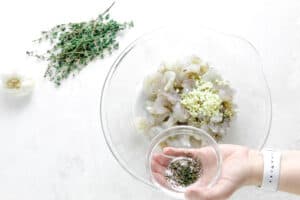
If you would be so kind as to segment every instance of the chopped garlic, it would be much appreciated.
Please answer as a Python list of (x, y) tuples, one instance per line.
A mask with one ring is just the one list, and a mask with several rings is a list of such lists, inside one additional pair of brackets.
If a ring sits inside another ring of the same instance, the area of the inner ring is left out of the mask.
[(217, 93), (213, 88), (213, 83), (199, 80), (196, 83), (195, 88), (191, 91), (182, 95), (182, 98), (181, 103), (188, 111), (191, 115), (191, 116), (196, 117), (200, 114), (203, 116), (208, 117), (210, 118), (219, 114), (222, 102), (222, 101)]

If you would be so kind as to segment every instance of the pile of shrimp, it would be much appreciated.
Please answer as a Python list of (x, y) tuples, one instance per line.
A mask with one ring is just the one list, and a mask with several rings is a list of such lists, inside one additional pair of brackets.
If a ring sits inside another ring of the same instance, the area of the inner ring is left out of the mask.
[[(192, 56), (183, 60), (172, 63), (162, 63), (157, 72), (154, 73), (145, 78), (143, 85), (143, 94), (146, 100), (144, 105), (147, 115), (137, 117), (136, 122), (136, 126), (139, 131), (152, 138), (165, 129), (177, 125), (188, 125), (203, 129), (218, 141), (224, 137), (230, 125), (230, 122), (234, 116), (235, 112), (235, 106), (233, 103), (234, 90), (230, 87), (229, 82), (223, 80), (216, 70), (197, 56)], [(218, 116), (214, 116), (204, 120), (200, 113), (197, 117), (191, 115), (189, 111), (182, 103), (182, 96), (194, 90), (196, 83), (195, 82), (200, 79), (206, 83), (209, 82), (217, 93), (222, 102), (222, 107)], [(231, 110), (233, 115), (229, 117), (225, 117), (224, 110), (224, 106)], [(177, 140), (173, 140), (172, 143), (181, 142)]]

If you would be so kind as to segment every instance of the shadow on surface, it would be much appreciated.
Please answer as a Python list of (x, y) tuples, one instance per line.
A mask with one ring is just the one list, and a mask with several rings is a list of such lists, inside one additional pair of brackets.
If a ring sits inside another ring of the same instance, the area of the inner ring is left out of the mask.
[(16, 96), (8, 94), (3, 94), (5, 93), (1, 94), (0, 95), (0, 104), (4, 105), (2, 106), (4, 107), (0, 110), (6, 109), (7, 110), (12, 110), (21, 109), (28, 105), (32, 98), (32, 94), (24, 96)]

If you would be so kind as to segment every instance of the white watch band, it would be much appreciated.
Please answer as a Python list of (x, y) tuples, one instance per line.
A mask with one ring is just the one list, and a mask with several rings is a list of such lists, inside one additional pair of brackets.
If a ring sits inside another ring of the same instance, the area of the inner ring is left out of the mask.
[(278, 151), (274, 151), (274, 150), (270, 148), (265, 148), (267, 149), (263, 149), (262, 152), (264, 159), (264, 171), (262, 185), (261, 187), (264, 189), (271, 191), (277, 191), (278, 189), (280, 175), (281, 159), (281, 153)]

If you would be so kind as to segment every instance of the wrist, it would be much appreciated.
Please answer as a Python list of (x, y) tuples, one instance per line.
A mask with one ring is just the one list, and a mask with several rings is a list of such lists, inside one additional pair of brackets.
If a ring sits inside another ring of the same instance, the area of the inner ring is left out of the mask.
[(248, 155), (249, 169), (249, 174), (246, 183), (246, 185), (250, 185), (261, 186), (262, 181), (263, 177), (264, 165), (263, 157), (262, 153), (256, 150), (250, 150)]

